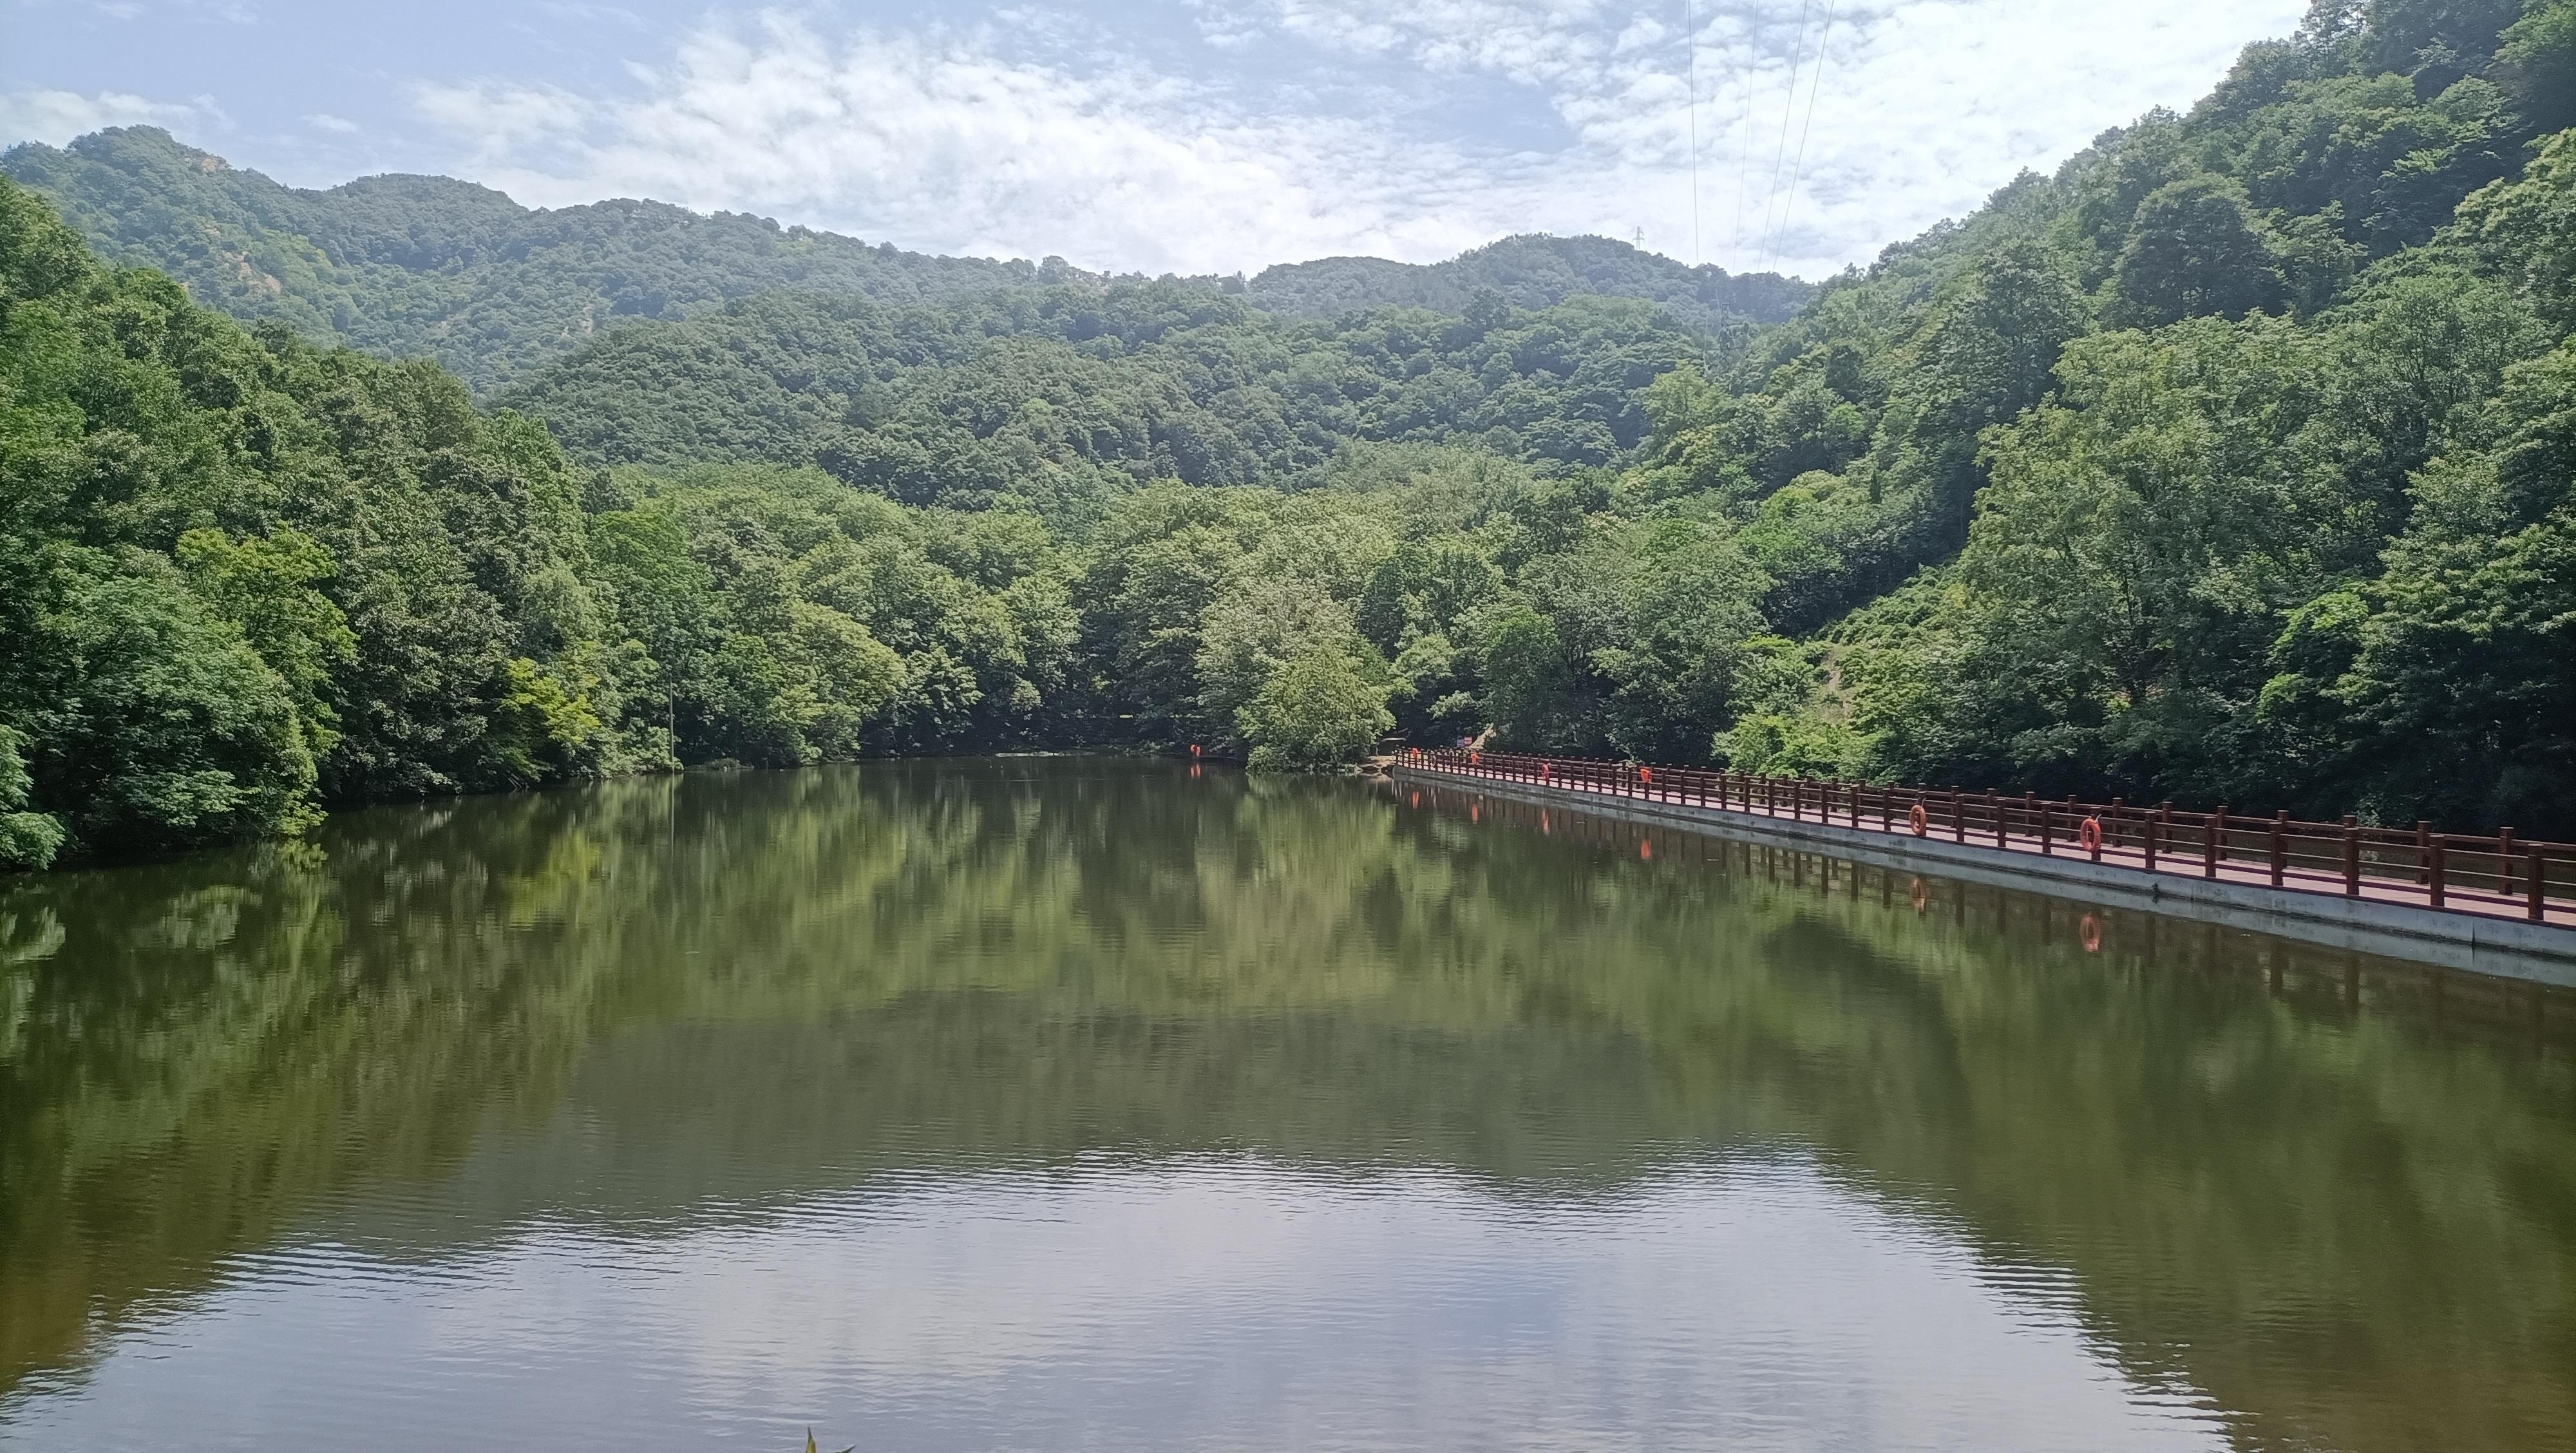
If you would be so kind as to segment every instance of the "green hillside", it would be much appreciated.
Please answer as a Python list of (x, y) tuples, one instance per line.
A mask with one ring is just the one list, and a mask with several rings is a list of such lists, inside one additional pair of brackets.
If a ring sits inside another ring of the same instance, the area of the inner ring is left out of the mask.
[(1582, 295), (1540, 312), (1515, 312), (1486, 297), (1461, 316), (1391, 308), (1327, 321), (1280, 320), (1227, 295), (1175, 282), (1005, 291), (901, 310), (858, 299), (763, 295), (679, 323), (611, 332), (500, 397), (546, 424), (580, 461), (664, 465), (754, 460), (821, 466), (851, 483), (910, 503), (983, 506), (1009, 500), (1059, 519), (1091, 509), (1116, 491), (1167, 478), (1202, 485), (1309, 483), (1347, 443), (1462, 441), (1552, 470), (1625, 461), (1647, 436), (1646, 391), (1678, 362), (1708, 363), (1715, 344), (1648, 302)]
[(1775, 323), (1787, 320), (1816, 292), (1812, 284), (1772, 273), (1733, 275), (1714, 265), (1691, 267), (1618, 241), (1596, 236), (1568, 238), (1534, 234), (1509, 237), (1437, 264), (1408, 264), (1368, 257), (1339, 257), (1269, 267), (1250, 280), (1246, 294), (1258, 307), (1317, 318), (1395, 305), (1462, 314), (1481, 293), (1491, 293), (1513, 308), (1537, 310), (1586, 294), (1643, 299), (1660, 305), (1676, 319), (1691, 326), (1721, 331), (1741, 321)]
[(1776, 628), (1811, 636), (1816, 691), (1733, 740), (1740, 761), (1849, 766), (1913, 780), (2015, 783), (2045, 793), (2105, 787), (2139, 797), (2576, 829), (2576, 573), (2567, 569), (2576, 420), (2576, 139), (2558, 131), (2576, 116), (2576, 4), (2320, 2), (2296, 38), (2249, 46), (2226, 80), (2186, 115), (2157, 113), (2104, 137), (2049, 177), (2021, 176), (1974, 216), (1893, 249), (1864, 277), (1838, 283), (1728, 376), (1659, 384), (1653, 458), (1628, 484), (1640, 502), (1725, 513), (1773, 582), (1763, 607)]
[(155, 127), (102, 130), (60, 149), (29, 142), (0, 157), (0, 172), (40, 193), (109, 261), (167, 271), (198, 300), (246, 322), (283, 320), (317, 343), (347, 345), (390, 357), (434, 357), (480, 392), (504, 384), (619, 322), (677, 316), (763, 291), (798, 290), (908, 302), (1044, 281), (1102, 281), (1052, 259), (1043, 266), (916, 254), (741, 214), (700, 215), (664, 203), (618, 200), (551, 210), (525, 209), (497, 191), (444, 177), (392, 175), (364, 178), (322, 191), (294, 189), (184, 145)]
[[(394, 357), (432, 356), (482, 394), (504, 387), (619, 323), (688, 317), (758, 293), (793, 292), (905, 305), (1022, 286), (1101, 288), (1116, 280), (1064, 264), (928, 256), (741, 214), (702, 216), (662, 202), (617, 200), (543, 211), (523, 208), (498, 191), (443, 177), (384, 174), (319, 191), (294, 189), (182, 144), (157, 127), (102, 130), (60, 149), (31, 142), (0, 155), (0, 172), (40, 193), (109, 261), (167, 271), (198, 300), (246, 322), (283, 320), (310, 339)], [(1243, 293), (1258, 307), (1317, 316), (1395, 304), (1461, 311), (1481, 289), (1521, 308), (1545, 307), (1584, 293), (1649, 299), (1695, 328), (1784, 320), (1814, 289), (1794, 279), (1692, 268), (1604, 238), (1515, 237), (1441, 265), (1423, 266), (1345, 258), (1268, 270), (1247, 289), (1238, 279), (1194, 278), (1200, 289)]]

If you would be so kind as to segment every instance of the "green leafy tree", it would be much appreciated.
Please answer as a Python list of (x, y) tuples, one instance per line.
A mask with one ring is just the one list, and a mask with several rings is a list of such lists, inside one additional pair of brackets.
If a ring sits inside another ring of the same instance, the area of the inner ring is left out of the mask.
[(2490, 442), (2441, 457), (2422, 473), (2414, 526), (2387, 551), (2385, 574), (2320, 595), (2291, 616), (2271, 652), (2274, 675), (2262, 688), (2262, 714), (2297, 749), (2313, 801), (2346, 798), (2393, 820), (2420, 818), (2557, 827), (2576, 781), (2576, 514), (2576, 349), (2564, 347), (2512, 370), (2479, 430)]
[(1552, 621), (1526, 604), (1514, 603), (1492, 612), (1481, 621), (1485, 715), (1509, 745), (1525, 749), (1564, 750), (1582, 748), (1592, 702), (1584, 696), (1576, 664)]
[(2237, 182), (2222, 177), (2198, 176), (2171, 182), (2143, 199), (2114, 267), (2115, 322), (2151, 327), (2209, 313), (2229, 318), (2280, 305), (2285, 281), (2282, 268)]
[(2557, 132), (2576, 124), (2576, 0), (2546, 0), (2525, 6), (2522, 15), (2500, 34), (2492, 71), (2507, 90), (2521, 119), (2542, 132)]
[(41, 662), (42, 702), (22, 708), (30, 774), (40, 787), (37, 799), (84, 852), (101, 855), (162, 853), (199, 844), (302, 827), (312, 820), (316, 772), (287, 683), (261, 660), (236, 628), (193, 598), (166, 562), (135, 558), (126, 569), (77, 577), (31, 647)]
[(317, 759), (326, 756), (338, 740), (338, 712), (330, 699), (334, 672), (355, 660), (357, 640), (340, 608), (314, 587), (338, 575), (338, 563), (323, 546), (298, 530), (283, 528), (236, 544), (218, 529), (191, 530), (178, 539), (176, 553), (193, 593), (234, 623), (264, 662), (284, 678), (294, 697), (309, 749)]
[(1390, 683), (1382, 673), (1371, 671), (1348, 643), (1317, 641), (1304, 647), (1280, 666), (1238, 712), (1238, 730), (1251, 748), (1250, 765), (1256, 770), (1320, 770), (1357, 761), (1394, 723), (1386, 705)]
[(0, 726), (0, 868), (47, 868), (64, 843), (65, 830), (52, 815), (26, 810), (34, 786), (21, 752), (25, 740), (14, 730)]

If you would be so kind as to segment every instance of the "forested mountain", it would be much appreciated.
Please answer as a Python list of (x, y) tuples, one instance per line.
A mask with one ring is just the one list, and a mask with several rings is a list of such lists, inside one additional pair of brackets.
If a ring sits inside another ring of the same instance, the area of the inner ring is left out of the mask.
[(201, 301), (248, 323), (279, 319), (317, 343), (347, 345), (390, 357), (434, 357), (479, 392), (503, 385), (618, 322), (673, 316), (766, 291), (789, 289), (909, 302), (1026, 283), (1102, 280), (1052, 259), (1043, 265), (928, 256), (735, 213), (702, 216), (665, 203), (625, 200), (533, 211), (488, 188), (439, 176), (374, 175), (322, 191), (294, 189), (182, 144), (157, 127), (101, 130), (60, 149), (29, 142), (0, 156), (0, 172), (42, 193), (108, 262), (165, 270)]
[(1679, 362), (1706, 363), (1716, 341), (1682, 328), (1657, 306), (1633, 300), (1580, 296), (1541, 312), (1513, 312), (1487, 294), (1460, 316), (1391, 309), (1316, 322), (1274, 319), (1236, 298), (1175, 282), (1000, 292), (905, 310), (855, 300), (763, 295), (681, 323), (609, 333), (501, 398), (546, 423), (578, 461), (667, 465), (752, 459), (821, 466), (844, 480), (909, 503), (978, 506), (1010, 501), (1056, 518), (1093, 507), (1116, 490), (1170, 477), (1201, 485), (1308, 482), (1350, 441), (1474, 441), (1499, 454), (1557, 469), (1622, 461), (1647, 437), (1646, 389)]
[(2576, 511), (2569, 471), (2576, 454), (2576, 138), (2552, 131), (2576, 119), (2576, 5), (2566, 0), (2319, 0), (2296, 38), (2251, 46), (2218, 89), (2186, 115), (2155, 114), (2109, 135), (2048, 178), (2025, 174), (1972, 218), (1893, 249), (1864, 277), (1839, 284), (1722, 380), (1679, 373), (1658, 385), (1655, 458), (1628, 483), (1642, 507), (1722, 511), (1770, 580), (1763, 609), (1777, 630), (1823, 633), (1807, 654), (1834, 686), (1735, 735), (1738, 759), (2164, 798), (2576, 829)]
[(1259, 307), (1316, 318), (1396, 305), (1460, 314), (1487, 292), (1514, 308), (1537, 310), (1586, 294), (1647, 299), (1688, 325), (1722, 331), (1740, 322), (1775, 323), (1789, 319), (1815, 292), (1813, 285), (1774, 273), (1733, 275), (1714, 265), (1692, 267), (1606, 237), (1512, 236), (1437, 264), (1408, 264), (1370, 257), (1339, 257), (1268, 267), (1249, 281), (1247, 294)]
[[(198, 300), (246, 322), (284, 320), (316, 343), (346, 345), (390, 357), (432, 356), (483, 395), (504, 387), (618, 323), (687, 317), (757, 294), (786, 292), (905, 305), (1017, 287), (1099, 289), (1121, 281), (1049, 258), (1040, 264), (922, 255), (743, 214), (699, 215), (665, 203), (625, 200), (534, 211), (491, 189), (439, 176), (375, 175), (321, 191), (294, 189), (182, 144), (157, 127), (101, 130), (61, 149), (30, 142), (0, 156), (0, 172), (42, 193), (107, 261), (168, 271)], [(1482, 291), (1528, 309), (1587, 294), (1649, 299), (1692, 327), (1717, 329), (1785, 319), (1813, 288), (1775, 273), (1735, 278), (1712, 266), (1694, 269), (1605, 238), (1516, 237), (1431, 267), (1348, 257), (1266, 271), (1247, 289), (1239, 279), (1192, 278), (1200, 290), (1240, 292), (1258, 307), (1316, 316), (1399, 303), (1460, 313)]]
[(0, 862), (163, 850), (303, 822), (317, 804), (731, 760), (783, 764), (874, 753), (1197, 741), (1281, 767), (1345, 762), (1385, 731), (1788, 771), (1841, 772), (2576, 835), (2576, 131), (2576, 0), (2321, 3), (2295, 38), (2259, 45), (2188, 115), (2155, 114), (1828, 286), (1787, 325), (1711, 338), (1648, 302), (1584, 296), (1529, 310), (1486, 290), (1455, 314), (1406, 307), (1300, 320), (1191, 284), (1079, 281), (907, 304), (774, 293), (596, 337), (483, 409), (439, 367), (321, 349), (278, 320), (251, 334), (154, 272), (105, 268), (32, 192), (0, 184)]

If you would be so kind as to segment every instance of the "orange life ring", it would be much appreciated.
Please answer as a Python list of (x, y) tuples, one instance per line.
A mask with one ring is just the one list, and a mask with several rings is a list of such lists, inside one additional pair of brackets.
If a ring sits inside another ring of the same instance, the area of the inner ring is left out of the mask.
[(2079, 830), (2079, 842), (2082, 849), (2089, 854), (2098, 854), (2102, 840), (2102, 829), (2098, 818), (2088, 816), (2082, 823)]
[(2100, 922), (2095, 915), (2088, 913), (2081, 918), (2079, 926), (2079, 938), (2085, 953), (2099, 953), (2102, 942), (2102, 930)]
[(1471, 766), (1481, 764), (1481, 757), (1480, 752), (1471, 751), (1470, 756)]
[(1652, 775), (1651, 768), (1641, 766), (1638, 771), (1642, 784), (1652, 785)]
[(1926, 835), (1928, 828), (1928, 816), (1922, 804), (1918, 803), (1909, 808), (1908, 822), (1912, 832), (1918, 837)]

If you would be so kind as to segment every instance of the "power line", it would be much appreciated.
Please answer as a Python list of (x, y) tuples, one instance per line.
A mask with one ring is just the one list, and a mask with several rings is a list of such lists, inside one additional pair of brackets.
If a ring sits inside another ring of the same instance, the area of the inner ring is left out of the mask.
[(1730, 234), (1730, 250), (1740, 252), (1743, 217), (1749, 190), (1749, 176), (1754, 144), (1752, 131), (1755, 99), (1754, 71), (1748, 66), (1740, 70), (1739, 83), (1742, 99), (1735, 127), (1738, 157), (1738, 173), (1734, 212)]
[(1809, 18), (1813, 12), (1812, 0), (1804, 0), (1793, 49), (1779, 142), (1777, 147), (1765, 198), (1763, 258), (1767, 260), (1769, 250), (1770, 220), (1778, 197), (1781, 166), (1786, 157), (1791, 120), (1795, 113), (1794, 106), (1798, 74), (1804, 60), (1804, 37)]
[(1801, 127), (1799, 143), (1788, 190), (1782, 204), (1778, 225), (1766, 239), (1764, 250), (1766, 264), (1773, 246), (1785, 229), (1793, 210), (1798, 187), (1803, 173), (1803, 162), (1827, 58), (1827, 42), (1834, 13), (1835, 0), (1827, 0), (1826, 12), (1820, 29), (1815, 74), (1811, 79), (1809, 105)]
[(1701, 243), (1699, 155), (1696, 126), (1698, 96), (1696, 82), (1697, 30), (1695, 0), (1686, 2), (1686, 74), (1689, 91), (1688, 100), (1690, 157), (1691, 219), (1694, 267), (1704, 263)]

